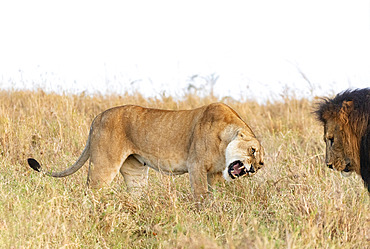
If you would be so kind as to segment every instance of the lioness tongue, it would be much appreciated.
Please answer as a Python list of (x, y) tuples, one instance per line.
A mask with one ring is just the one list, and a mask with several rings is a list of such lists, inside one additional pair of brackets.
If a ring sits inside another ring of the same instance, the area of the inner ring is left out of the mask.
[(236, 174), (240, 174), (241, 172), (240, 166), (238, 162), (237, 165), (236, 163), (233, 167), (235, 175)]

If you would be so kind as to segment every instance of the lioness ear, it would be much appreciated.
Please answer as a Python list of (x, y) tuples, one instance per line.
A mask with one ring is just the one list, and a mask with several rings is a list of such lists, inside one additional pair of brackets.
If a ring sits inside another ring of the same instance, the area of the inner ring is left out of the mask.
[(342, 106), (340, 112), (340, 117), (346, 124), (348, 121), (348, 117), (352, 111), (353, 111), (354, 107), (353, 101), (343, 101)]

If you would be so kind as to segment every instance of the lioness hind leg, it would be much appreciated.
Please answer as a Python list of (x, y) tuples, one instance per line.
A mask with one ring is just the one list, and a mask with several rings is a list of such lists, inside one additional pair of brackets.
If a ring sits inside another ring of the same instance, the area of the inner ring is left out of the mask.
[(136, 159), (132, 156), (129, 156), (125, 161), (120, 169), (120, 171), (123, 176), (127, 186), (128, 191), (132, 194), (135, 195), (140, 195), (142, 191), (141, 192), (142, 188), (146, 186), (148, 182), (148, 167), (143, 165)]
[(123, 159), (115, 161), (101, 153), (98, 155), (92, 155), (90, 163), (87, 182), (90, 187), (96, 189), (108, 186), (112, 182), (114, 178), (118, 173), (123, 161)]

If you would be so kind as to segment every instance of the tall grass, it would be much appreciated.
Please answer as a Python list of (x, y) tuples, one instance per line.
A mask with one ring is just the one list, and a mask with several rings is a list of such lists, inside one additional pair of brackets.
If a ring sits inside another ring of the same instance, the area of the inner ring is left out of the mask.
[(0, 244), (2, 248), (370, 248), (370, 204), (369, 195), (360, 178), (356, 175), (346, 178), (325, 168), (323, 162), (322, 128), (311, 114), (313, 103), (304, 99), (286, 98), (283, 102), (260, 105), (255, 102), (241, 102), (230, 99), (222, 100), (237, 111), (251, 127), (262, 142), (267, 154), (264, 167), (254, 177), (241, 179), (228, 183), (220, 183), (202, 210), (198, 211), (192, 203), (188, 176), (167, 177), (150, 170), (150, 183), (146, 193), (141, 199), (134, 199), (126, 192), (123, 177), (117, 176), (110, 188), (98, 192), (86, 188), (87, 165), (70, 177), (59, 179), (45, 177), (29, 169), (25, 162), (28, 157), (39, 158), (45, 168), (56, 170), (64, 169), (76, 160), (85, 144), (92, 119), (100, 112), (112, 106), (131, 104), (170, 109), (189, 109), (216, 101), (215, 97), (201, 98), (190, 94), (180, 101), (171, 98), (145, 99), (139, 94), (122, 96), (95, 96), (47, 94), (41, 91), (34, 92), (22, 91), (0, 91)]

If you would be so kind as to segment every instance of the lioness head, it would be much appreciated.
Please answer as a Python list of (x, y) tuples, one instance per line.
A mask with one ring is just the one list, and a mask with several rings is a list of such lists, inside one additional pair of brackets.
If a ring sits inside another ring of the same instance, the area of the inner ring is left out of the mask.
[(264, 164), (264, 149), (256, 138), (247, 133), (239, 130), (236, 136), (228, 145), (226, 149), (226, 167), (223, 172), (223, 177), (228, 181), (244, 175), (251, 176), (255, 174)]

